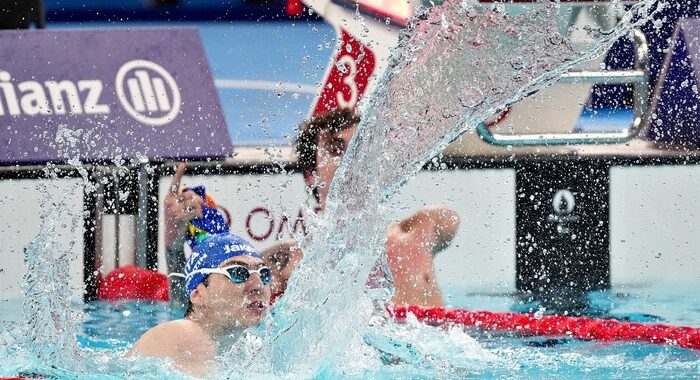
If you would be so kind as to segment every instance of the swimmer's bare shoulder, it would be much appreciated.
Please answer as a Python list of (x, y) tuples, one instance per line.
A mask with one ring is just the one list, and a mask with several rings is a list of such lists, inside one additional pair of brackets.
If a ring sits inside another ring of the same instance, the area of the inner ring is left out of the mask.
[(160, 324), (147, 331), (125, 355), (130, 356), (139, 356), (171, 359), (178, 369), (196, 376), (206, 375), (211, 369), (210, 365), (216, 354), (216, 345), (209, 335), (195, 322), (185, 319), (181, 319)]

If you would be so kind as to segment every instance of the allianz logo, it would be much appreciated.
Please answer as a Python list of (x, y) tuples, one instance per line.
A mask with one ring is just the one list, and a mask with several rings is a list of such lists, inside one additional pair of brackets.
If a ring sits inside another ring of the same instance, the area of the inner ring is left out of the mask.
[[(0, 117), (7, 115), (12, 116), (63, 115), (67, 114), (78, 115), (110, 114), (113, 105), (103, 103), (102, 96), (105, 85), (102, 80), (97, 79), (73, 81), (67, 80), (52, 80), (43, 82), (33, 81), (16, 82), (8, 71), (0, 71)], [(117, 72), (114, 83), (115, 92), (122, 108), (133, 118), (143, 124), (159, 126), (172, 122), (179, 114), (182, 102), (179, 86), (171, 74), (161, 66), (149, 60), (133, 60), (123, 64)]]

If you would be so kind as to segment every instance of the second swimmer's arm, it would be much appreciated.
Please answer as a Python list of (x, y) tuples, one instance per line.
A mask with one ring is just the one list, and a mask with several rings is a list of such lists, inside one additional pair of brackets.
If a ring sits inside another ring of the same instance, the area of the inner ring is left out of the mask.
[(180, 188), (180, 181), (186, 170), (185, 164), (180, 163), (177, 168), (164, 202), (165, 236), (166, 249), (165, 255), (169, 279), (170, 297), (174, 305), (185, 308), (188, 300), (185, 295), (185, 279), (180, 276), (173, 276), (169, 274), (183, 274), (186, 261), (184, 251), (187, 225), (193, 218), (202, 216), (201, 208), (204, 201), (197, 194)]

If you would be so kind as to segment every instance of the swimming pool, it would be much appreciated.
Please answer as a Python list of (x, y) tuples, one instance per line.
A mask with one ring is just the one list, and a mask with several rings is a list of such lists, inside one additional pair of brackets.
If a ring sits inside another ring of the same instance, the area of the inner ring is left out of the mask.
[[(587, 378), (643, 379), (647, 378), (682, 379), (700, 377), (700, 352), (675, 347), (638, 343), (609, 343), (577, 340), (565, 337), (526, 337), (509, 334), (497, 334), (475, 329), (433, 327), (410, 322), (393, 327), (392, 337), (414, 342), (406, 345), (394, 344), (392, 355), (373, 348), (361, 352), (363, 364), (349, 363), (342, 372), (325, 374), (326, 378), (556, 378), (568, 379)], [(98, 301), (74, 307), (84, 312), (82, 331), (77, 341), (80, 348), (73, 371), (64, 363), (37, 363), (9, 342), (22, 328), (21, 322), (3, 322), (14, 327), (3, 328), (4, 350), (0, 376), (41, 374), (55, 379), (130, 378), (159, 378), (179, 376), (162, 363), (143, 359), (122, 359), (123, 352), (147, 329), (161, 322), (181, 317), (181, 313), (162, 303), (128, 301), (112, 303)], [(584, 314), (596, 317), (638, 322), (660, 322), (676, 325), (696, 326), (700, 316), (700, 295), (695, 291), (697, 284), (664, 284), (619, 287), (608, 292), (595, 292), (588, 295), (589, 305)], [(514, 294), (466, 293), (461, 289), (447, 288), (445, 300), (450, 306), (467, 308), (472, 310), (519, 311), (538, 310), (538, 305), (524, 303)], [(364, 339), (385, 352), (387, 343), (397, 343), (385, 337), (371, 337)], [(5, 314), (2, 319), (20, 319), (19, 312), (13, 316)], [(457, 352), (454, 347), (463, 347)]]
[[(396, 75), (395, 87), (402, 90), (396, 98), (404, 100), (403, 109), (433, 111), (434, 120), (447, 120), (435, 133), (398, 135), (392, 146), (372, 142), (391, 135), (389, 128), (377, 130), (379, 138), (356, 139), (360, 147), (351, 152), (368, 152), (353, 163), (359, 168), (376, 166), (386, 178), (347, 177), (351, 186), (335, 188), (372, 190), (359, 197), (338, 197), (353, 200), (352, 206), (359, 204), (361, 218), (340, 208), (331, 209), (325, 216), (338, 211), (339, 218), (325, 218), (338, 222), (323, 224), (336, 240), (318, 244), (308, 251), (310, 266), (300, 268), (314, 275), (297, 275), (301, 280), (287, 293), (290, 300), (312, 301), (290, 311), (300, 311), (298, 328), (283, 341), (271, 340), (279, 350), (296, 350), (293, 365), (310, 367), (315, 378), (463, 378), (553, 377), (560, 378), (588, 377), (601, 378), (690, 377), (699, 376), (696, 351), (642, 344), (615, 344), (580, 341), (564, 337), (524, 338), (508, 334), (494, 334), (485, 331), (426, 326), (410, 320), (404, 324), (396, 324), (389, 320), (371, 320), (365, 332), (363, 323), (352, 324), (367, 310), (361, 299), (369, 268), (376, 260), (378, 238), (384, 231), (367, 224), (367, 219), (382, 227), (376, 200), (389, 195), (430, 157), (437, 153), (455, 131), (459, 107), (477, 108), (484, 103), (484, 95), (475, 93), (459, 97), (457, 108), (417, 105), (411, 101), (422, 97), (413, 95), (400, 80), (413, 77)], [(128, 303), (115, 304), (95, 303), (69, 310), (61, 307), (66, 298), (52, 305), (50, 301), (62, 295), (43, 291), (49, 302), (35, 305), (34, 311), (14, 318), (28, 322), (4, 322), (0, 339), (0, 358), (5, 358), (0, 375), (55, 378), (150, 378), (179, 377), (167, 365), (153, 360), (123, 358), (123, 352), (147, 327), (179, 316), (162, 304)], [(698, 319), (693, 287), (682, 288), (674, 284), (656, 284), (650, 287), (629, 287), (587, 295), (590, 306), (583, 311), (597, 317), (614, 317), (624, 320), (694, 324)], [(465, 294), (453, 289), (446, 298), (449, 304), (473, 309), (535, 311), (537, 316), (546, 313), (539, 305), (521, 302), (510, 294)], [(41, 267), (64, 264), (66, 260), (46, 260), (44, 254), (54, 254), (40, 238), (35, 245), (33, 265), (28, 265), (30, 275)], [(430, 89), (415, 84), (434, 84), (433, 94), (443, 93), (438, 70), (448, 65), (440, 65), (412, 84), (430, 93)], [(503, 98), (493, 103), (506, 104), (508, 91), (522, 93), (527, 82), (506, 90), (498, 84), (488, 87)], [(34, 279), (34, 290), (57, 276), (38, 274)], [(81, 313), (86, 318), (75, 338), (71, 326)], [(256, 376), (247, 372), (234, 372), (224, 369), (220, 377)], [(383, 126), (409, 125), (410, 119), (377, 124)], [(280, 318), (280, 328), (291, 330), (294, 324)], [(315, 363), (307, 364), (307, 352), (315, 349)], [(416, 147), (414, 156), (404, 156), (406, 146)], [(379, 106), (376, 115), (403, 115), (403, 112), (382, 112)], [(487, 106), (482, 106), (481, 117), (494, 112)], [(361, 232), (371, 236), (373, 231), (375, 238), (357, 239)], [(563, 45), (559, 39), (545, 39), (550, 44)], [(258, 366), (264, 370), (256, 377), (267, 378), (266, 367)], [(455, 82), (462, 88), (480, 88), (472, 85)], [(46, 313), (40, 313), (39, 306), (52, 306)], [(282, 372), (283, 377), (310, 377), (296, 375)], [(514, 66), (510, 60), (500, 60), (506, 66)], [(481, 45), (480, 40), (471, 40), (475, 48)], [(334, 327), (343, 334), (327, 333)], [(302, 297), (308, 288), (313, 297)], [(329, 268), (321, 266), (329, 261), (335, 265)], [(491, 57), (493, 52), (482, 52), (482, 56)], [(294, 308), (302, 303), (289, 301)], [(348, 300), (358, 300), (348, 308)], [(242, 341), (241, 346), (255, 347)], [(59, 280), (52, 285), (63, 286)], [(522, 67), (517, 58), (515, 66)]]

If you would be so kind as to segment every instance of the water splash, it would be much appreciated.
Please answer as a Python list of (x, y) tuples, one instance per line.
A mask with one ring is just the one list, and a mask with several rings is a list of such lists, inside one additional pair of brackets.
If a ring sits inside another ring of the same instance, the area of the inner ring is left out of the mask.
[(263, 373), (272, 370), (277, 373), (305, 377), (336, 373), (353, 364), (341, 362), (346, 350), (365, 334), (370, 316), (366, 305), (382, 305), (384, 300), (381, 295), (371, 301), (365, 293), (365, 283), (375, 262), (382, 256), (386, 223), (384, 203), (432, 157), (458, 136), (507, 106), (553, 83), (563, 74), (578, 64), (594, 58), (658, 11), (665, 4), (649, 0), (638, 3), (625, 13), (617, 26), (607, 32), (589, 29), (593, 43), (577, 48), (558, 30), (559, 3), (544, 2), (539, 8), (527, 10), (516, 16), (509, 15), (502, 7), (481, 5), (474, 1), (448, 1), (416, 17), (401, 36), (380, 85), (370, 99), (361, 124), (331, 186), (327, 209), (303, 246), (305, 258), (291, 280), (285, 296), (277, 304), (273, 321), (263, 328), (265, 345), (256, 356), (243, 359), (245, 369)]
[[(82, 317), (71, 305), (71, 297), (77, 292), (69, 284), (71, 262), (78, 258), (76, 235), (76, 230), (80, 223), (82, 215), (80, 210), (71, 209), (65, 196), (55, 197), (50, 194), (60, 194), (58, 189), (50, 182), (40, 184), (41, 204), (39, 232), (25, 249), (25, 262), (26, 272), (23, 279), (23, 311), (26, 323), (21, 345), (41, 362), (52, 363), (61, 363), (62, 368), (73, 369), (77, 367), (80, 356), (75, 337), (81, 328)], [(55, 170), (50, 166), (44, 171), (53, 181), (57, 178)], [(76, 184), (69, 193), (82, 194), (82, 187)]]
[[(144, 358), (125, 358), (123, 349), (94, 349), (84, 347), (86, 339), (76, 339), (83, 331), (84, 314), (81, 310), (81, 300), (70, 299), (80, 292), (70, 286), (70, 264), (79, 257), (78, 231), (82, 224), (83, 210), (75, 208), (70, 197), (93, 193), (97, 188), (87, 169), (79, 159), (82, 146), (94, 145), (95, 134), (61, 125), (56, 132), (52, 145), (77, 174), (81, 180), (68, 188), (57, 184), (66, 172), (50, 162), (43, 170), (45, 180), (38, 184), (42, 207), (40, 213), (39, 231), (25, 248), (25, 273), (22, 286), (23, 295), (22, 312), (24, 317), (21, 322), (0, 322), (0, 356), (5, 362), (0, 367), (0, 376), (15, 376), (22, 373), (29, 377), (68, 379), (94, 379), (115, 378), (160, 379), (164, 377), (175, 379), (189, 378), (178, 371), (167, 361)], [(121, 155), (116, 154), (111, 161), (119, 175), (125, 173), (129, 168)], [(130, 165), (134, 165), (141, 161), (141, 156), (137, 155)], [(153, 170), (148, 165), (145, 170)]]
[[(380, 316), (382, 303), (387, 293), (381, 290), (367, 295), (364, 286), (373, 266), (382, 255), (386, 222), (384, 202), (431, 157), (459, 134), (502, 108), (550, 84), (571, 67), (601, 52), (639, 23), (630, 21), (633, 13), (642, 14), (642, 20), (653, 12), (655, 5), (649, 1), (636, 5), (615, 30), (597, 35), (597, 43), (578, 51), (556, 29), (557, 4), (546, 4), (542, 8), (511, 17), (498, 8), (480, 6), (475, 3), (450, 2), (416, 18), (401, 38), (383, 82), (370, 102), (358, 134), (332, 185), (328, 208), (304, 245), (306, 257), (275, 311), (275, 318), (261, 328), (262, 347), (242, 343), (244, 351), (232, 351), (245, 368), (263, 374), (273, 370), (280, 375), (308, 377), (324, 374), (345, 374), (358, 367), (356, 359), (377, 353), (362, 351), (363, 339), (381, 350), (382, 342), (400, 345), (414, 340), (429, 346), (393, 352), (416, 368), (427, 368), (431, 374), (479, 370), (478, 360), (492, 360), (479, 354), (483, 351), (462, 332), (450, 331), (446, 333), (415, 327), (407, 333)], [(66, 268), (75, 248), (65, 229), (78, 225), (74, 214), (68, 218), (75, 223), (57, 224), (69, 209), (59, 201), (46, 198), (40, 233), (28, 248), (25, 293), (30, 296), (24, 306), (29, 326), (26, 336), (2, 338), (6, 342), (23, 342), (37, 362), (58, 364), (66, 369), (84, 373), (88, 369), (74, 341), (81, 317), (70, 313)], [(145, 370), (127, 371), (129, 361), (119, 360), (116, 367), (104, 363), (90, 369), (95, 372), (140, 377), (150, 372)], [(77, 139), (64, 128), (56, 142), (73, 144)], [(171, 374), (165, 367), (147, 367), (157, 369), (155, 377)], [(442, 357), (436, 357), (430, 344), (440, 344)], [(237, 364), (229, 371), (237, 378), (240, 374)], [(118, 354), (109, 351), (103, 360)], [(380, 313), (372, 313), (378, 304)]]
[(15, 324), (14, 349), (8, 356), (23, 359), (16, 362), (24, 363), (22, 368), (18, 368), (14, 373), (38, 373), (43, 376), (70, 377), (95, 371), (94, 362), (100, 358), (89, 351), (80, 349), (76, 338), (82, 331), (83, 314), (76, 306), (76, 300), (71, 298), (82, 292), (71, 287), (70, 265), (79, 257), (78, 231), (82, 223), (83, 211), (74, 207), (71, 197), (81, 197), (96, 190), (94, 182), (90, 180), (88, 171), (78, 159), (81, 143), (92, 141), (93, 135), (80, 129), (71, 129), (65, 125), (60, 125), (53, 140), (53, 145), (82, 180), (68, 188), (57, 186), (63, 171), (50, 162), (43, 170), (46, 181), (42, 181), (37, 185), (41, 196), (40, 202), (43, 206), (40, 211), (39, 231), (25, 248), (25, 273), (22, 284), (23, 298), (22, 306), (23, 322)]
[(464, 376), (496, 366), (506, 367), (511, 365), (484, 348), (460, 326), (454, 326), (443, 328), (437, 328), (418, 321), (413, 315), (409, 315), (405, 323), (388, 323), (378, 326), (370, 326), (365, 334), (364, 341), (385, 355), (389, 355), (389, 361), (407, 363), (413, 367), (430, 371), (434, 374), (444, 373), (459, 377)]

